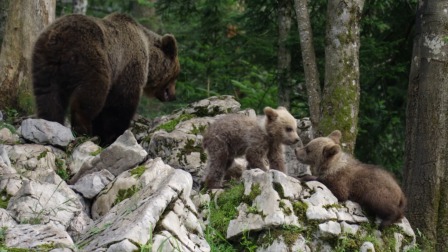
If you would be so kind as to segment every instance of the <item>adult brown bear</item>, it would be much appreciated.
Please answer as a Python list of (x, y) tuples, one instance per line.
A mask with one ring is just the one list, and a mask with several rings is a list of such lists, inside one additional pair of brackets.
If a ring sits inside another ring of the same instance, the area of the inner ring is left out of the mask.
[(167, 35), (161, 36), (145, 28), (130, 17), (122, 14), (111, 14), (102, 19), (74, 14), (59, 18), (42, 32), (36, 41), (32, 57), (32, 69), (34, 93), (36, 100), (38, 117), (63, 124), (65, 115), (70, 106), (72, 129), (78, 134), (96, 135), (100, 137), (101, 145), (105, 146), (111, 143), (128, 128), (131, 120), (134, 115), (142, 93), (157, 98), (161, 101), (175, 100), (175, 82), (180, 70), (177, 52), (177, 43), (173, 35)]

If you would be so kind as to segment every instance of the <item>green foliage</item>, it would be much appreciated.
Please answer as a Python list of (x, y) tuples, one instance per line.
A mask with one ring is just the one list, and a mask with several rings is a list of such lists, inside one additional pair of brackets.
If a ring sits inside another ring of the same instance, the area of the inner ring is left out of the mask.
[(11, 197), (11, 195), (9, 195), (6, 191), (6, 189), (2, 189), (4, 190), (0, 191), (0, 208), (6, 209), (8, 205), (9, 201)]
[(64, 181), (68, 181), (70, 177), (70, 175), (67, 169), (67, 164), (66, 166), (65, 160), (58, 158), (55, 159), (55, 164), (57, 169), (56, 170), (56, 174), (60, 176)]
[(138, 192), (140, 188), (136, 185), (134, 185), (131, 187), (126, 189), (122, 189), (118, 191), (116, 198), (113, 204), (113, 206), (114, 206), (126, 199), (130, 198), (131, 197), (137, 192)]
[(164, 130), (169, 133), (170, 132), (172, 132), (179, 123), (183, 121), (188, 120), (195, 117), (194, 115), (188, 114), (183, 114), (178, 117), (163, 124), (157, 127), (156, 130)]
[(229, 242), (224, 242), (227, 229), (229, 222), (237, 216), (237, 209), (236, 209), (239, 205), (243, 196), (244, 190), (244, 185), (231, 182), (231, 187), (219, 195), (215, 206), (215, 204), (211, 202), (209, 207), (210, 213), (209, 221), (210, 221), (209, 228), (207, 225), (207, 229), (212, 228), (207, 232), (212, 232), (216, 235), (208, 238), (212, 238), (212, 240), (206, 240), (210, 243), (221, 244), (225, 244)]
[(139, 166), (131, 170), (130, 169), (130, 173), (131, 175), (137, 177), (135, 178), (140, 178), (145, 171), (146, 171), (146, 167), (144, 165), (140, 165), (142, 166)]

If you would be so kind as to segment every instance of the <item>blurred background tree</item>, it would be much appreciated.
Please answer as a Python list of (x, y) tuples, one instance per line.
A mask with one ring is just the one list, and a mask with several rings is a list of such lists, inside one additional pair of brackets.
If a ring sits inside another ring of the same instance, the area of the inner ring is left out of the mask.
[[(123, 12), (132, 15), (144, 24), (159, 33), (173, 33), (179, 42), (179, 53), (182, 70), (177, 83), (178, 100), (173, 103), (159, 103), (153, 100), (145, 99), (140, 104), (139, 113), (152, 117), (168, 113), (187, 104), (213, 95), (226, 94), (234, 95), (244, 108), (252, 108), (259, 112), (266, 106), (275, 106), (283, 104), (284, 100), (279, 100), (279, 72), (279, 13), (286, 13), (291, 16), (291, 20), (296, 20), (296, 12), (292, 10), (279, 12), (279, 7), (289, 4), (291, 9), (295, 5), (284, 1), (264, 0), (217, 0), (213, 1), (153, 0), (89, 0), (86, 14), (101, 17), (115, 11)], [(411, 35), (414, 24), (417, 0), (365, 1), (360, 21), (361, 25), (359, 54), (360, 80), (360, 94), (359, 115), (355, 154), (362, 161), (384, 165), (400, 178), (403, 164), (406, 96), (412, 47)], [(282, 50), (288, 50), (291, 59), (286, 86), (291, 111), (297, 118), (309, 116), (308, 103), (297, 23), (293, 21), (285, 40), (282, 36)], [(325, 34), (327, 18), (327, 0), (314, 0), (308, 2), (319, 80), (323, 88), (325, 67)], [(59, 0), (57, 6), (57, 15), (72, 13), (72, 1)]]

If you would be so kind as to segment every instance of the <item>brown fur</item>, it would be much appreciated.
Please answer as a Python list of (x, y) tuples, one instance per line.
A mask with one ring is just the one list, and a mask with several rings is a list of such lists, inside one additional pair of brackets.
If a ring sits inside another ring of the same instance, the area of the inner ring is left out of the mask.
[(321, 137), (311, 140), (305, 147), (296, 149), (296, 156), (300, 162), (310, 165), (312, 173), (318, 177), (308, 177), (307, 180), (312, 180), (316, 179), (326, 185), (340, 201), (352, 200), (358, 203), (369, 212), (374, 214), (382, 219), (380, 226), (381, 229), (396, 222), (403, 217), (404, 210), (406, 203), (406, 199), (400, 187), (390, 173), (377, 166), (362, 163), (350, 155), (342, 151), (340, 145), (341, 131), (334, 131), (327, 137)]
[(274, 109), (267, 107), (264, 110), (265, 115), (257, 119), (242, 115), (227, 115), (220, 118), (210, 125), (204, 137), (203, 145), (208, 154), (207, 174), (204, 181), (207, 188), (221, 188), (223, 178), (229, 170), (233, 162), (236, 157), (245, 155), (248, 162), (248, 169), (255, 168), (259, 168), (266, 171), (267, 167), (264, 160), (268, 159), (270, 168), (286, 173), (286, 169), (284, 164), (283, 149), (282, 144), (290, 145), (296, 143), (300, 140), (297, 131), (297, 123), (295, 119), (285, 108), (281, 107)]
[(81, 134), (98, 135), (103, 146), (111, 143), (128, 128), (143, 92), (162, 101), (167, 101), (175, 99), (175, 82), (180, 70), (177, 54), (177, 46), (175, 38), (171, 35), (161, 36), (145, 28), (128, 16), (120, 14), (112, 14), (101, 19), (75, 14), (61, 17), (45, 29), (40, 35), (36, 41), (32, 57), (32, 64), (33, 84), (36, 101), (38, 117), (63, 124), (66, 111), (70, 106), (71, 122), (74, 132)]

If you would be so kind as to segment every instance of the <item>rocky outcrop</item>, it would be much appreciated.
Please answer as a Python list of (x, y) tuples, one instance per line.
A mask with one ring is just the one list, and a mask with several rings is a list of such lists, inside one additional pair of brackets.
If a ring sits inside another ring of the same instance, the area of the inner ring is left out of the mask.
[[(68, 128), (58, 124), (35, 119), (24, 120), (19, 130), (4, 121), (0, 123), (0, 220), (0, 226), (4, 235), (0, 236), (0, 249), (13, 248), (35, 249), (42, 251), (205, 251), (222, 246), (230, 247), (235, 250), (266, 251), (361, 251), (403, 251), (416, 245), (414, 232), (405, 218), (400, 223), (380, 232), (374, 218), (365, 215), (359, 205), (353, 202), (339, 202), (325, 186), (317, 182), (302, 183), (295, 177), (309, 172), (307, 167), (297, 162), (292, 148), (285, 148), (285, 155), (289, 173), (285, 174), (277, 171), (245, 170), (246, 161), (240, 158), (235, 164), (242, 172), (242, 179), (231, 182), (232, 186), (224, 190), (200, 191), (199, 185), (204, 171), (207, 156), (202, 147), (202, 134), (208, 125), (223, 113), (243, 113), (249, 116), (256, 116), (253, 110), (240, 110), (240, 106), (230, 95), (202, 100), (172, 114), (151, 120), (140, 117), (133, 121), (131, 129), (118, 138), (116, 142), (104, 149), (87, 139), (73, 138)], [(307, 119), (297, 121), (304, 144), (312, 138), (311, 125)]]

